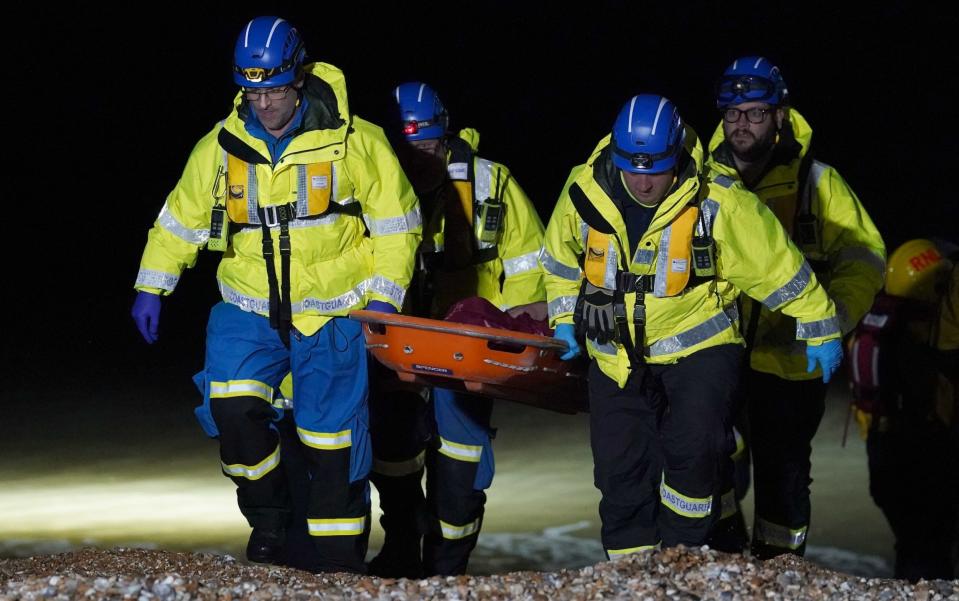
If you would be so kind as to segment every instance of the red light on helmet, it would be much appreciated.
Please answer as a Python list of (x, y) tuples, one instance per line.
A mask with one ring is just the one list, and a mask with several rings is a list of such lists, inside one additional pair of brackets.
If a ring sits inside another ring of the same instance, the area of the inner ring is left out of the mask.
[(413, 135), (417, 134), (419, 130), (419, 126), (417, 121), (409, 121), (404, 125), (403, 130), (404, 135)]

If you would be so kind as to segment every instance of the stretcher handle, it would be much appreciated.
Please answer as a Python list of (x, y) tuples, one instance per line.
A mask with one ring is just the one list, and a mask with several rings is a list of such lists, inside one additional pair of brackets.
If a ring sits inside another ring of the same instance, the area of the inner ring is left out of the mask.
[(525, 345), (537, 348), (568, 352), (568, 344), (564, 341), (553, 338), (533, 334), (519, 333), (499, 328), (494, 328), (400, 315), (383, 313), (375, 311), (358, 310), (350, 312), (349, 318), (363, 322), (397, 327), (401, 327), (459, 335), (488, 340), (509, 345)]

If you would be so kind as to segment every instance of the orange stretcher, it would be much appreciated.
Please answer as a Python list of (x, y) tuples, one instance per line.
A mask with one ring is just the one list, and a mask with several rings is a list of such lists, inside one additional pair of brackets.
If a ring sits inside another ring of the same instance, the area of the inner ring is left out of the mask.
[(581, 362), (564, 362), (558, 357), (568, 349), (566, 343), (552, 338), (524, 332), (372, 311), (358, 310), (350, 313), (350, 318), (362, 322), (367, 348), (376, 359), (395, 372), (402, 382), (461, 390), (490, 397), (510, 400), (564, 413), (575, 413), (587, 410), (585, 368)]

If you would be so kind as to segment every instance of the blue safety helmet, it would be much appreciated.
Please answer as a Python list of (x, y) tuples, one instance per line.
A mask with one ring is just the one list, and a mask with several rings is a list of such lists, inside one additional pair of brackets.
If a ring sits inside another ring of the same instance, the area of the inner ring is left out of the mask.
[(717, 107), (721, 109), (730, 106), (752, 101), (762, 101), (774, 106), (786, 104), (788, 100), (788, 91), (779, 69), (763, 56), (746, 56), (737, 59), (726, 69), (717, 86), (716, 95)]
[(685, 139), (685, 129), (677, 109), (669, 99), (655, 94), (640, 94), (630, 99), (622, 108), (613, 126), (612, 137), (613, 161), (615, 166), (625, 171), (633, 173), (661, 173), (673, 168), (683, 147)]
[(237, 39), (234, 54), (234, 80), (237, 85), (246, 88), (267, 88), (288, 85), (296, 80), (305, 61), (306, 54), (302, 38), (297, 30), (286, 20), (273, 16), (261, 16), (253, 19), (242, 29)]
[(425, 83), (419, 82), (407, 82), (399, 85), (395, 88), (394, 93), (398, 105), (403, 135), (410, 141), (442, 138), (446, 135), (448, 126), (448, 115), (445, 108), (435, 91)]

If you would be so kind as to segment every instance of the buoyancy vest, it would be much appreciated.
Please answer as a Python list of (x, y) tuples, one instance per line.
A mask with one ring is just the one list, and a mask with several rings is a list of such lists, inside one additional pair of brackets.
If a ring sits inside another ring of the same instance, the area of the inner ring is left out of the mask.
[[(232, 230), (259, 226), (262, 230), (262, 246), (269, 282), (269, 316), (271, 327), (277, 329), (282, 341), (288, 346), (292, 315), (290, 295), (290, 247), (289, 222), (296, 219), (315, 219), (336, 212), (359, 216), (361, 212), (360, 204), (355, 202), (344, 205), (331, 201), (336, 187), (336, 171), (331, 161), (296, 165), (295, 190), (296, 201), (285, 204), (260, 206), (257, 193), (259, 187), (257, 183), (256, 165), (232, 154), (223, 148), (222, 161), (213, 190), (214, 204), (211, 214), (210, 241), (207, 246), (212, 250), (227, 251)], [(279, 247), (281, 259), (281, 274), (278, 282), (274, 260), (275, 252), (271, 230), (274, 226), (279, 228)]]
[(444, 200), (443, 250), (435, 252), (443, 255), (445, 265), (458, 268), (494, 260), (498, 255), (497, 243), (503, 216), (502, 192), (507, 184), (508, 176), (500, 180), (500, 170), (493, 167), (492, 163), (480, 160), (486, 173), (481, 174), (482, 182), (477, 181), (475, 153), (468, 143), (458, 138), (451, 138), (449, 142), (450, 152), (447, 171), (454, 194), (446, 194)]
[(448, 140), (447, 177), (433, 195), (434, 202), (424, 242), (419, 252), (419, 264), (414, 276), (414, 294), (410, 296), (411, 307), (407, 308), (417, 315), (441, 316), (450, 304), (478, 293), (479, 266), (497, 260), (499, 256), (499, 242), (504, 220), (504, 195), (510, 176), (492, 162), (476, 156), (474, 148), (465, 140), (454, 136)]
[[(631, 338), (626, 320), (625, 297), (627, 293), (636, 293), (633, 316), (633, 323), (636, 339), (643, 342), (645, 335), (645, 294), (650, 293), (658, 297), (670, 297), (715, 278), (715, 246), (711, 233), (711, 224), (700, 209), (701, 192), (681, 210), (664, 231), (663, 237), (669, 240), (665, 260), (658, 261), (656, 273), (644, 275), (631, 273), (626, 252), (619, 252), (620, 262), (612, 275), (607, 254), (616, 235), (615, 230), (591, 203), (578, 184), (574, 183), (569, 190), (569, 196), (579, 214), (589, 227), (586, 236), (586, 250), (583, 260), (584, 280), (573, 317), (577, 324), (582, 317), (585, 284), (589, 282), (598, 288), (612, 289), (615, 338), (625, 347), (633, 365), (644, 361), (641, 343), (638, 349)], [(626, 248), (618, 241), (620, 248)]]

